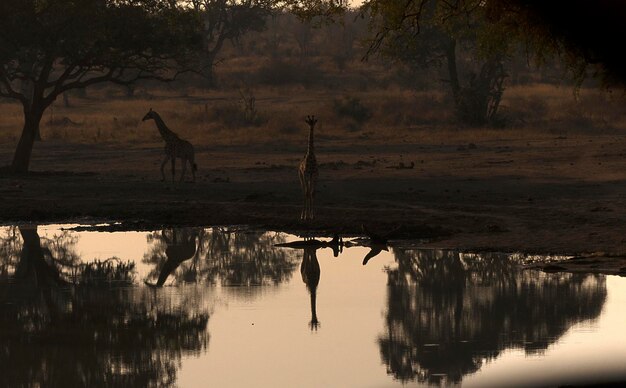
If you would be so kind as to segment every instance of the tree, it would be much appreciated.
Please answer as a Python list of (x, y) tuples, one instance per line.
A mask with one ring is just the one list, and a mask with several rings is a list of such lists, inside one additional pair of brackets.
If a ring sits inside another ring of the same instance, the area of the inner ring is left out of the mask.
[[(547, 58), (556, 56), (563, 60), (573, 79), (580, 85), (587, 76), (590, 65), (594, 67), (594, 75), (599, 75), (608, 86), (626, 82), (626, 62), (614, 43), (626, 39), (623, 22), (626, 18), (626, 6), (621, 1), (601, 0), (592, 5), (582, 0), (574, 0), (567, 3), (529, 0), (365, 0), (361, 9), (370, 22), (372, 37), (368, 54), (384, 53), (411, 65), (441, 65), (447, 68), (448, 80), (460, 120), (473, 124), (481, 124), (495, 117), (503, 90), (503, 81), (506, 76), (503, 65), (504, 61), (513, 50), (522, 47), (529, 58), (541, 65)], [(346, 1), (332, 0), (285, 0), (289, 7), (303, 18), (323, 16), (332, 18), (344, 12), (349, 5)], [(481, 59), (482, 64), (471, 70), (463, 82), (457, 65), (459, 52), (469, 51), (473, 59)]]
[[(209, 230), (194, 228), (178, 228), (153, 233), (148, 236), (148, 242), (152, 244), (150, 251), (144, 255), (143, 263), (154, 267), (145, 280), (151, 283), (160, 283), (158, 279), (172, 278), (175, 284), (190, 283), (197, 283), (219, 284), (223, 286), (244, 285), (277, 285), (290, 279), (297, 266), (297, 259), (294, 254), (277, 248), (275, 244), (284, 242), (284, 237), (279, 234), (265, 233), (242, 233), (216, 228)], [(174, 259), (175, 252), (185, 250), (189, 252), (195, 248), (195, 254), (183, 255), (184, 259)], [(186, 249), (190, 242), (194, 248)]]
[(208, 321), (210, 312), (199, 300), (184, 298), (178, 301), (166, 294), (156, 297), (152, 290), (142, 287), (132, 287), (134, 265), (128, 265), (116, 260), (83, 262), (74, 247), (79, 237), (68, 230), (49, 238), (40, 237), (36, 225), (7, 228), (0, 236), (0, 277), (2, 288), (0, 295), (0, 336), (0, 365), (12, 365), (0, 374), (0, 387), (60, 386), (75, 387), (153, 387), (170, 386), (174, 384), (182, 358), (206, 350), (209, 342)]
[(512, 49), (513, 41), (504, 31), (504, 26), (489, 19), (489, 8), (485, 6), (486, 1), (476, 0), (428, 0), (421, 1), (397, 2), (373, 1), (366, 4), (365, 11), (371, 15), (370, 28), (376, 31), (372, 37), (368, 54), (379, 52), (386, 56), (404, 63), (414, 69), (437, 67), (444, 68), (448, 75), (444, 80), (449, 86), (453, 98), (456, 115), (460, 122), (471, 125), (483, 125), (493, 121), (496, 117), (504, 89), (504, 81), (506, 77), (504, 62)]
[[(116, 282), (120, 279), (131, 279), (134, 267), (119, 263), (110, 271), (103, 271), (99, 261), (83, 262), (73, 249), (78, 237), (68, 232), (51, 238), (40, 238), (36, 226), (19, 226), (0, 236), (0, 246), (5, 254), (0, 255), (0, 276), (4, 281), (0, 295), (0, 340), (2, 347), (0, 354), (0, 365), (12, 365), (0, 374), (0, 386), (78, 386), (137, 387), (170, 386), (174, 384), (182, 358), (207, 349), (209, 338), (207, 328), (209, 313), (206, 307), (198, 301), (188, 298), (178, 301), (168, 295), (155, 296), (151, 289), (130, 286), (132, 282)], [(14, 241), (18, 231), (22, 241)]]
[(265, 29), (267, 19), (274, 8), (275, 0), (185, 0), (194, 10), (202, 15), (203, 29), (203, 65), (202, 74), (211, 86), (215, 84), (214, 74), (213, 70), (220, 52), (227, 41), (237, 42), (247, 32), (259, 32)]
[(587, 77), (588, 70), (592, 70), (591, 74), (601, 79), (606, 87), (626, 85), (626, 58), (620, 49), (616, 48), (615, 43), (626, 40), (626, 30), (623, 26), (626, 15), (626, 2), (610, 0), (598, 0), (591, 3), (584, 0), (571, 0), (566, 3), (536, 0), (489, 0), (490, 8), (490, 19), (496, 21), (506, 20), (509, 27), (509, 33), (514, 33), (518, 40), (524, 42), (528, 52), (540, 62), (547, 56), (556, 55), (563, 59), (575, 81), (579, 84)]
[[(385, 316), (385, 332), (378, 339), (382, 361), (387, 365), (388, 373), (405, 384), (414, 380), (423, 384), (441, 385), (460, 384), (465, 376), (479, 371), (486, 361), (498, 358), (505, 350), (513, 348), (522, 349), (528, 355), (542, 352), (564, 335), (571, 326), (579, 322), (597, 318), (602, 311), (607, 295), (605, 280), (603, 276), (583, 274), (560, 274), (548, 275), (535, 271), (520, 270), (520, 261), (497, 254), (466, 254), (445, 250), (411, 250), (393, 249), (398, 268), (388, 270), (388, 292)], [(426, 344), (438, 344), (435, 351)]]
[(199, 48), (202, 41), (200, 19), (195, 11), (168, 0), (5, 0), (0, 3), (0, 96), (19, 101), (23, 107), (24, 125), (10, 169), (14, 172), (23, 173), (28, 171), (32, 150), (43, 114), (59, 95), (73, 89), (81, 89), (98, 83), (109, 82), (126, 85), (142, 79), (172, 80), (181, 72), (190, 68), (194, 52)]

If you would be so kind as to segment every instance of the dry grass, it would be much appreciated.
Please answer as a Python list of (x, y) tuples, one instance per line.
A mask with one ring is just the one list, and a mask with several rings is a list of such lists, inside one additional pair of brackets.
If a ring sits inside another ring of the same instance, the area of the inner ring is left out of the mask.
[[(118, 88), (103, 88), (89, 91), (87, 98), (71, 97), (69, 108), (60, 101), (47, 111), (42, 122), (41, 130), (42, 138), (74, 143), (109, 143), (133, 146), (151, 145), (162, 142), (152, 122), (141, 123), (142, 116), (151, 107), (161, 114), (170, 128), (183, 137), (199, 145), (257, 144), (262, 143), (300, 143), (306, 134), (306, 126), (301, 119), (309, 113), (320, 117), (319, 138), (339, 141), (444, 143), (449, 142), (474, 142), (487, 139), (520, 138), (565, 135), (582, 131), (622, 131), (626, 129), (626, 115), (623, 95), (613, 94), (597, 90), (582, 90), (579, 96), (575, 97), (571, 88), (539, 85), (511, 87), (506, 91), (501, 111), (506, 124), (504, 128), (463, 128), (454, 123), (451, 99), (442, 91), (416, 92), (400, 88), (366, 91), (338, 91), (330, 89), (309, 89), (300, 85), (252, 88), (247, 93), (255, 98), (256, 120), (246, 120), (239, 89), (208, 91), (191, 88), (183, 90), (162, 89), (144, 90), (135, 98), (126, 98)], [(0, 105), (3, 115), (0, 121), (0, 143), (13, 143), (17, 141), (22, 125), (22, 113), (19, 105), (3, 101)], [(337, 109), (337, 101), (356, 101), (356, 105), (370, 113), (362, 120), (358, 118), (359, 111), (350, 113)]]
[(595, 89), (584, 89), (576, 96), (571, 88), (537, 84), (530, 86), (522, 86), (511, 88), (506, 91), (503, 103), (503, 112), (507, 117), (510, 126), (525, 127), (537, 127), (544, 130), (564, 132), (598, 130), (619, 130), (626, 129), (626, 115), (622, 107), (626, 101), (622, 95)]

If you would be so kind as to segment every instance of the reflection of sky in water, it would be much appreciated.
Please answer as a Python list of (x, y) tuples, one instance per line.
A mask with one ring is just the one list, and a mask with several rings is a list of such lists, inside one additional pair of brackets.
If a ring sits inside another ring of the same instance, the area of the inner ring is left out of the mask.
[[(146, 252), (148, 247), (147, 238), (148, 232), (100, 232), (83, 231), (71, 233), (79, 236), (76, 246), (76, 251), (83, 261), (90, 261), (95, 259), (104, 260), (114, 256), (119, 258), (124, 261), (135, 261), (139, 278), (145, 275), (149, 269), (142, 265), (141, 260)], [(59, 233), (59, 225), (44, 225), (38, 227), (39, 236), (50, 238)], [(64, 228), (69, 228), (77, 225), (63, 225)]]
[[(370, 248), (350, 247), (336, 259), (329, 248), (316, 250), (321, 272), (317, 295), (317, 313), (321, 326), (317, 331), (311, 331), (307, 325), (311, 315), (309, 293), (302, 280), (300, 266), (303, 250), (283, 248), (296, 258), (297, 267), (280, 284), (251, 287), (191, 285), (169, 287), (156, 291), (156, 298), (164, 298), (175, 305), (202, 305), (210, 314), (207, 329), (210, 339), (206, 350), (183, 355), (182, 363), (177, 373), (177, 384), (182, 387), (221, 386), (280, 386), (371, 387), (400, 385), (400, 381), (392, 379), (394, 374), (383, 360), (379, 340), (387, 335), (389, 270), (399, 270), (394, 251), (382, 252), (363, 267), (361, 263)], [(615, 277), (599, 277), (606, 280), (607, 297), (599, 317), (572, 324), (560, 338), (549, 339), (546, 350), (526, 352), (522, 349), (499, 349), (495, 357), (485, 359), (478, 370), (462, 377), (463, 386), (508, 386), (578, 383), (589, 377), (598, 382), (598, 376), (626, 378), (623, 362), (626, 358), (626, 336), (622, 332), (626, 319), (626, 279)], [(74, 249), (84, 261), (114, 257), (137, 262), (137, 282), (142, 282), (155, 267), (141, 260), (153, 245), (147, 241), (148, 232), (72, 232), (79, 237)], [(479, 284), (467, 287), (463, 294), (465, 308), (491, 302), (494, 297), (489, 287)], [(574, 295), (583, 297), (601, 283), (589, 279), (576, 283)], [(428, 293), (415, 295), (420, 290), (411, 284), (408, 296), (412, 304), (429, 299)], [(51, 237), (58, 232), (58, 226), (39, 226), (40, 237)], [(418, 339), (417, 356), (422, 357), (426, 348), (437, 348)], [(527, 273), (523, 275), (535, 280), (559, 275)], [(464, 266), (474, 255), (461, 255)], [(410, 311), (425, 312), (413, 305)], [(296, 237), (285, 235), (286, 241), (293, 241)], [(407, 384), (417, 384), (415, 380), (408, 379)], [(476, 282), (476, 274), (467, 277)], [(568, 320), (577, 322), (576, 315)]]

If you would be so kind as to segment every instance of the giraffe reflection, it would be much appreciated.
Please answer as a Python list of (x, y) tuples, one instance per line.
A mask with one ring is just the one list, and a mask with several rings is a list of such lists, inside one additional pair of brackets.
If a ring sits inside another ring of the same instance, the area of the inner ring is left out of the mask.
[[(161, 267), (158, 278), (155, 284), (145, 281), (147, 285), (155, 287), (162, 287), (165, 283), (168, 277), (185, 261), (192, 259), (198, 253), (197, 242), (198, 237), (202, 230), (198, 228), (180, 228), (178, 229), (162, 230), (160, 236), (153, 236), (153, 238), (157, 238), (161, 240), (165, 246), (164, 252), (166, 259)], [(197, 261), (194, 261), (192, 267), (186, 273), (186, 280), (191, 281), (195, 280), (196, 268)]]
[[(203, 309), (200, 302), (186, 300), (182, 304), (163, 296), (156, 301), (145, 288), (109, 286), (111, 282), (99, 282), (97, 287), (82, 277), (92, 275), (88, 265), (83, 266), (74, 249), (76, 238), (64, 233), (49, 239), (40, 237), (36, 226), (19, 228), (21, 240), (1, 244), (4, 248), (0, 254), (0, 266), (3, 270), (0, 279), (0, 365), (12, 365), (0, 374), (0, 386), (24, 387), (32, 386), (169, 386), (175, 382), (178, 367), (183, 356), (206, 348), (208, 341), (207, 327), (208, 315)], [(115, 269), (130, 271), (133, 267), (119, 266)], [(132, 278), (128, 273), (123, 278)]]
[(317, 330), (320, 324), (317, 316), (316, 307), (316, 295), (320, 277), (320, 266), (316, 255), (317, 247), (307, 247), (303, 249), (303, 258), (300, 269), (303, 282), (305, 283), (310, 295), (311, 320), (308, 326), (313, 330)]
[[(289, 280), (297, 266), (296, 257), (273, 246), (284, 241), (282, 234), (251, 231), (234, 231), (224, 228), (188, 228), (186, 229), (176, 229), (150, 234), (147, 239), (152, 245), (150, 251), (144, 255), (143, 262), (155, 266), (144, 281), (150, 284), (162, 285), (170, 278), (173, 285), (192, 283), (219, 284), (223, 286), (242, 286), (275, 285)], [(253, 288), (245, 291), (250, 295), (260, 292), (260, 288)], [(241, 290), (229, 287), (229, 292), (237, 292)], [(175, 235), (177, 243), (173, 244)]]
[[(28, 282), (37, 286), (63, 286), (66, 282), (62, 278), (60, 269), (56, 266), (60, 263), (53, 256), (52, 252), (48, 246), (42, 246), (40, 238), (37, 231), (37, 226), (18, 227), (23, 241), (23, 245), (21, 250), (20, 259), (16, 267), (14, 276), (15, 280)], [(65, 264), (76, 265), (76, 259)]]
[(337, 257), (343, 250), (344, 245), (342, 239), (336, 234), (331, 241), (321, 241), (314, 239), (308, 239), (280, 244), (276, 246), (303, 250), (303, 257), (300, 269), (303, 282), (305, 283), (310, 296), (311, 319), (309, 326), (311, 330), (317, 330), (320, 325), (317, 315), (316, 303), (317, 289), (320, 278), (320, 266), (317, 257), (317, 249), (332, 248), (334, 257)]
[(496, 358), (507, 348), (523, 348), (527, 354), (542, 352), (577, 322), (598, 317), (606, 297), (605, 277), (597, 275), (547, 274), (535, 271), (521, 271), (517, 262), (495, 254), (479, 255), (463, 255), (453, 251), (435, 250), (393, 250), (399, 267), (388, 271), (388, 306), (386, 314), (386, 333), (379, 338), (380, 353), (389, 373), (403, 382), (414, 380), (422, 383), (439, 384), (460, 383), (465, 375), (478, 371), (484, 362)]
[(388, 252), (388, 242), (389, 236), (398, 231), (401, 227), (398, 227), (391, 231), (384, 234), (377, 234), (370, 230), (367, 226), (363, 224), (362, 227), (363, 232), (368, 236), (369, 240), (368, 246), (370, 247), (370, 251), (366, 255), (363, 260), (362, 264), (365, 265), (373, 258), (380, 254), (383, 250)]

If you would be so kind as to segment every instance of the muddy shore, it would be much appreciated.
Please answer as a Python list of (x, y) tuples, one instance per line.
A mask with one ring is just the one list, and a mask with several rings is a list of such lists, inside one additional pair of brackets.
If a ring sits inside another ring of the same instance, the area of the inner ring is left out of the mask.
[[(626, 251), (626, 139), (616, 135), (580, 136), (568, 138), (564, 136), (500, 141), (491, 140), (473, 144), (446, 144), (438, 145), (398, 144), (354, 149), (349, 144), (327, 141), (319, 145), (320, 178), (316, 200), (316, 220), (304, 223), (299, 220), (301, 201), (296, 170), (301, 150), (290, 146), (262, 145), (257, 146), (207, 147), (198, 150), (198, 178), (196, 183), (160, 182), (159, 169), (162, 149), (160, 144), (131, 148), (108, 145), (74, 145), (46, 142), (36, 144), (30, 175), (0, 174), (0, 224), (119, 221), (122, 229), (148, 229), (163, 225), (242, 225), (300, 233), (311, 231), (326, 234), (362, 235), (362, 225), (381, 233), (392, 231), (391, 239), (424, 239), (426, 246), (474, 250), (519, 251), (537, 253), (623, 255)], [(0, 145), (0, 161), (9, 162), (13, 151), (11, 144)]]

